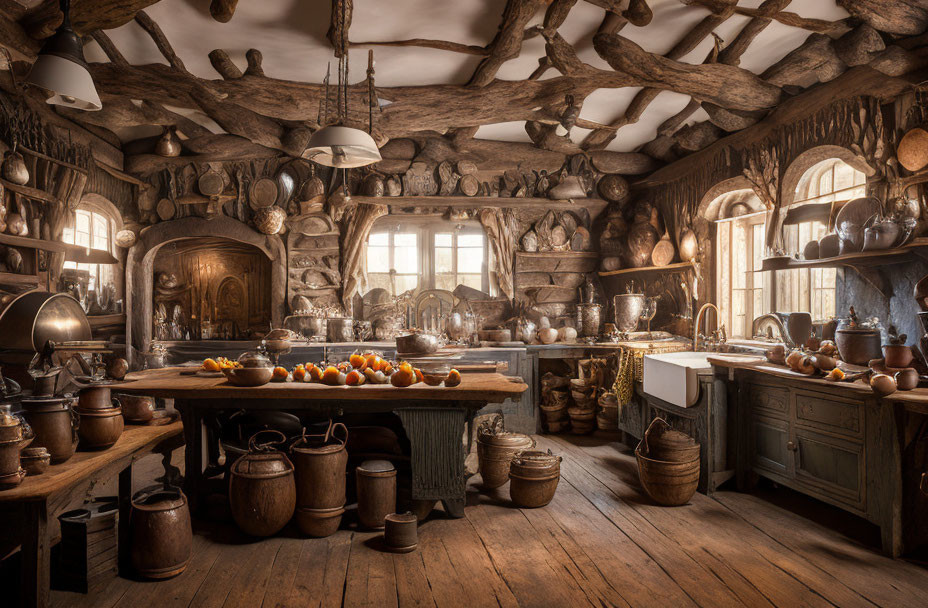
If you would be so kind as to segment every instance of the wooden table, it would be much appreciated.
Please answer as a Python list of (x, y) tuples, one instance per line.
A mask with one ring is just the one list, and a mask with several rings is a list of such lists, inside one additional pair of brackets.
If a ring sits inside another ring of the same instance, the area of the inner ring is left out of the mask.
[(450, 516), (462, 517), (465, 500), (464, 453), (462, 442), (463, 427), (472, 421), (475, 413), (489, 403), (499, 403), (509, 398), (517, 398), (529, 387), (520, 380), (495, 373), (467, 373), (458, 387), (433, 387), (420, 383), (407, 388), (370, 384), (354, 387), (292, 382), (270, 383), (260, 387), (235, 387), (224, 379), (181, 375), (181, 367), (131, 373), (117, 391), (174, 399), (174, 406), (181, 414), (184, 423), (186, 468), (185, 489), (192, 504), (196, 507), (205, 484), (204, 475), (202, 426), (204, 417), (209, 411), (233, 409), (302, 411), (332, 417), (350, 413), (369, 413), (392, 412), (399, 417), (411, 444), (412, 498), (424, 500), (441, 500)]
[(41, 475), (28, 477), (17, 487), (0, 492), (0, 516), (22, 520), (22, 604), (28, 606), (47, 606), (50, 585), (50, 543), (56, 517), (71, 507), (74, 501), (87, 496), (95, 484), (119, 476), (118, 488), (120, 517), (119, 536), (120, 569), (125, 572), (124, 559), (128, 557), (127, 537), (132, 481), (132, 462), (150, 453), (160, 453), (169, 467), (171, 452), (182, 444), (182, 423), (176, 422), (163, 426), (128, 426), (114, 446), (104, 451), (78, 452), (65, 463), (51, 466)]

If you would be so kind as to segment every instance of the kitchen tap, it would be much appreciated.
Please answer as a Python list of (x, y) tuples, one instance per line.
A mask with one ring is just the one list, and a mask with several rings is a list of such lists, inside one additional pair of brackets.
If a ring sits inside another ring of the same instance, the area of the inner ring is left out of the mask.
[[(710, 302), (706, 302), (699, 310), (696, 316), (694, 326), (693, 347), (693, 351), (698, 351), (699, 337), (700, 337), (699, 330), (701, 319), (702, 321), (703, 314), (707, 308), (711, 308), (715, 310), (718, 321), (721, 317), (719, 308), (714, 304)], [(704, 339), (707, 336), (703, 336)]]

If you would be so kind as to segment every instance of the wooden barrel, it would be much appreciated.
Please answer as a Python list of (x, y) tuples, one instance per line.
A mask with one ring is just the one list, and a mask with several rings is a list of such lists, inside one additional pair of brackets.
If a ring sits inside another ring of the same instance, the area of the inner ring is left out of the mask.
[[(252, 536), (270, 536), (282, 529), (292, 517), (296, 506), (296, 492), (293, 465), (284, 454), (272, 446), (282, 444), (286, 437), (278, 431), (267, 430), (256, 433), (249, 439), (249, 452), (238, 459), (230, 468), (229, 500), (234, 520), (241, 530)], [(274, 442), (257, 443), (256, 438), (261, 434), (275, 433), (281, 440)]]
[(373, 460), (364, 462), (356, 468), (356, 477), (359, 523), (365, 528), (378, 530), (384, 528), (385, 516), (396, 511), (396, 470), (389, 461), (381, 460)]
[(130, 515), (131, 563), (139, 575), (152, 579), (162, 579), (176, 576), (186, 569), (192, 554), (192, 531), (190, 515), (186, 497), (180, 489), (169, 485), (155, 485), (137, 492), (132, 498), (132, 509)]
[[(294, 467), (298, 507), (312, 509), (333, 509), (344, 506), (346, 499), (346, 469), (348, 458), (346, 447), (348, 433), (344, 424), (334, 424), (330, 423), (325, 435), (308, 435), (304, 434), (291, 445), (290, 456)], [(335, 435), (340, 431), (341, 437)]]
[(535, 447), (535, 441), (527, 435), (519, 433), (511, 433), (503, 430), (503, 416), (497, 415), (492, 418), (490, 422), (482, 425), (478, 431), (477, 443), (478, 467), (485, 488), (492, 489), (500, 487), (508, 481), (510, 468), (513, 456), (522, 451)]
[(642, 485), (650, 497), (658, 503), (667, 506), (677, 506), (685, 504), (689, 501), (697, 489), (699, 478), (699, 467), (700, 461), (698, 456), (689, 462), (672, 462), (655, 460), (641, 454), (640, 445), (636, 450), (640, 481)]
[(537, 451), (526, 451), (514, 456), (511, 463), (509, 476), (510, 480), (510, 497), (517, 506), (525, 508), (535, 508), (547, 505), (553, 498), (558, 485), (561, 457), (553, 454), (549, 451), (545, 452)]

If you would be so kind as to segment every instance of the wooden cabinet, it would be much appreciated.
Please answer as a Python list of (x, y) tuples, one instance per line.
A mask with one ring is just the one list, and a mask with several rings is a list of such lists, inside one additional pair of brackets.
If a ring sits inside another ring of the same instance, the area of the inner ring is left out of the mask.
[(739, 446), (737, 460), (739, 487), (750, 486), (754, 475), (762, 476), (868, 519), (881, 527), (884, 551), (897, 556), (901, 551), (901, 539), (898, 495), (901, 491), (900, 465), (893, 404), (868, 394), (844, 390), (837, 384), (832, 391), (820, 386), (809, 387), (809, 383), (740, 369), (737, 373)]

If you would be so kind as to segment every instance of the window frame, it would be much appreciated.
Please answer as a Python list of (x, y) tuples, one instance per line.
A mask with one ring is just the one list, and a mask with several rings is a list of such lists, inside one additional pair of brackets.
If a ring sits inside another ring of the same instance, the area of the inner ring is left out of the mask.
[[(63, 243), (80, 246), (77, 242), (78, 231), (77, 227), (79, 215), (87, 215), (89, 225), (89, 249), (105, 251), (115, 256), (115, 244), (116, 222), (106, 210), (95, 205), (82, 203), (74, 212), (70, 221), (63, 231), (61, 239)], [(62, 265), (63, 269), (87, 270), (89, 274), (88, 290), (98, 291), (103, 287), (102, 282), (104, 273), (103, 264), (91, 264), (65, 261)], [(97, 218), (102, 219), (106, 226), (106, 247), (95, 247), (98, 237), (95, 228)], [(110, 280), (115, 283), (116, 277), (111, 275)], [(68, 240), (68, 230), (72, 237)]]
[(377, 221), (372, 228), (365, 243), (364, 259), (365, 263), (365, 276), (369, 278), (371, 274), (383, 275), (383, 272), (372, 272), (367, 269), (368, 246), (372, 235), (386, 232), (390, 235), (388, 240), (389, 256), (389, 268), (394, 268), (394, 252), (393, 235), (397, 233), (415, 233), (417, 237), (418, 280), (414, 293), (436, 288), (436, 263), (435, 234), (452, 233), (452, 264), (455, 280), (459, 274), (474, 274), (458, 272), (457, 247), (457, 238), (459, 234), (480, 234), (483, 238), (481, 272), (481, 290), (492, 295), (492, 283), (490, 277), (490, 246), (488, 236), (480, 223), (472, 220), (456, 222), (434, 217), (428, 218), (412, 218), (388, 216)]

